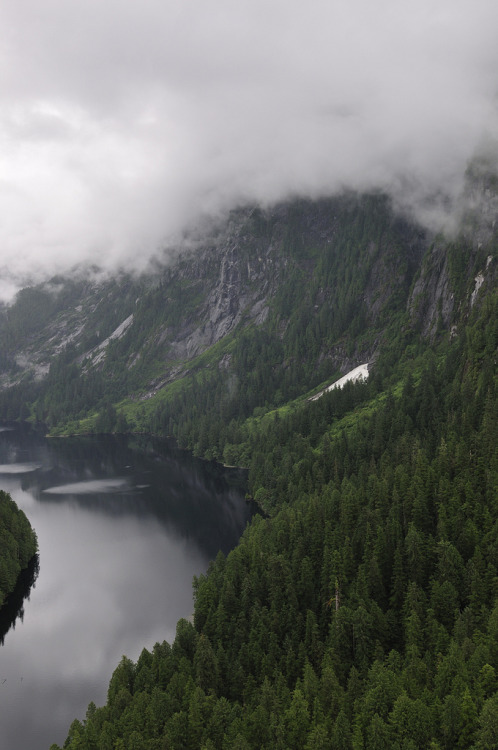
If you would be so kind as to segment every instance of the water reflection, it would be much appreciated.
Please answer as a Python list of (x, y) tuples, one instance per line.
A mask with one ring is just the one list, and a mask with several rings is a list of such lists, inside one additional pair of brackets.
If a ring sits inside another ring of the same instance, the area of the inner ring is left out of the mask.
[(8, 597), (0, 610), (0, 645), (4, 644), (5, 637), (8, 631), (15, 626), (17, 620), (23, 621), (24, 617), (24, 602), (30, 598), (31, 590), (34, 586), (39, 573), (39, 556), (35, 555), (28, 565), (27, 569), (23, 570), (20, 575), (14, 590)]
[(0, 474), (22, 474), (29, 473), (38, 469), (41, 468), (41, 464), (35, 463), (13, 463), (11, 464), (0, 464)]
[(21, 489), (44, 503), (71, 501), (106, 515), (121, 515), (125, 512), (140, 517), (151, 512), (165, 527), (197, 543), (209, 557), (214, 558), (220, 549), (226, 553), (233, 547), (254, 510), (254, 506), (243, 503), (245, 475), (237, 470), (227, 471), (215, 464), (198, 460), (168, 442), (146, 437), (100, 436), (48, 440), (28, 429), (19, 429), (0, 435), (0, 486), (5, 490), (10, 474), (19, 475)]
[(50, 494), (77, 495), (82, 495), (123, 491), (128, 487), (128, 481), (124, 478), (116, 478), (112, 479), (88, 480), (82, 482), (78, 482), (50, 487), (43, 490), (43, 493)]
[[(143, 647), (151, 648), (156, 641), (173, 640), (178, 618), (192, 614), (192, 577), (204, 571), (220, 548), (226, 552), (235, 545), (252, 513), (243, 498), (243, 478), (234, 471), (229, 483), (219, 467), (193, 459), (190, 455), (152, 439), (96, 438), (49, 440), (29, 430), (0, 431), (0, 471), (0, 488), (10, 493), (34, 526), (39, 539), (40, 571), (35, 587), (25, 589), (29, 602), (21, 593), (18, 614), (10, 617), (11, 627), (0, 650), (0, 708), (1, 744), (8, 750), (35, 750), (63, 743), (73, 717), (84, 718), (88, 702), (104, 703), (109, 679), (123, 653), (136, 660)], [(30, 472), (14, 473), (13, 466), (33, 467)]]

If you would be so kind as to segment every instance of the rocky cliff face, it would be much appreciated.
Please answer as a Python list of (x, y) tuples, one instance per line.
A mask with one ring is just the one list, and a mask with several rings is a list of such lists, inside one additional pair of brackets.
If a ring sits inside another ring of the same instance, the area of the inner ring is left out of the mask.
[(119, 334), (119, 328), (132, 312), (139, 289), (139, 285), (126, 276), (112, 281), (86, 281), (58, 279), (21, 292), (13, 306), (0, 310), (0, 334), (2, 342), (2, 354), (0, 358), (0, 387), (7, 387), (31, 376), (37, 381), (43, 380), (49, 372), (50, 366), (58, 356), (68, 349), (83, 352), (80, 361), (87, 358), (96, 364), (103, 359), (107, 343)]
[(280, 368), (299, 367), (300, 358), (313, 356), (317, 368), (329, 361), (329, 370), (347, 371), (360, 363), (374, 359), (394, 316), (408, 310), (411, 322), (427, 338), (453, 326), (478, 302), (485, 289), (496, 283), (495, 226), (498, 204), (494, 180), (480, 172), (471, 183), (464, 222), (465, 230), (453, 243), (438, 237), (432, 243), (423, 230), (393, 216), (383, 196), (344, 196), (333, 200), (289, 202), (265, 211), (252, 207), (236, 211), (201, 238), (174, 250), (156, 273), (138, 279), (127, 276), (100, 282), (57, 280), (21, 294), (14, 306), (0, 313), (0, 332), (4, 344), (0, 358), (0, 388), (33, 378), (41, 382), (60, 355), (87, 374), (105, 369), (110, 377), (121, 368), (137, 374), (132, 387), (148, 395), (188, 372), (193, 362), (216, 345), (222, 346), (212, 358), (224, 372), (233, 368), (229, 342), (243, 330), (257, 327), (284, 346)]
[(476, 161), (469, 167), (465, 193), (462, 200), (459, 234), (450, 240), (438, 236), (429, 247), (408, 301), (408, 306), (413, 324), (417, 325), (423, 336), (434, 338), (440, 330), (449, 329), (455, 334), (458, 323), (466, 320), (472, 309), (491, 289), (496, 288), (497, 278), (496, 252), (498, 245), (497, 231), (498, 207), (498, 182), (495, 172), (490, 169), (489, 162)]
[[(275, 247), (258, 236), (253, 209), (234, 212), (225, 224), (216, 228), (217, 232), (192, 248), (190, 243), (167, 254), (177, 257), (175, 261), (165, 261), (155, 274), (135, 279), (125, 275), (111, 281), (81, 282), (61, 279), (39, 286), (34, 295), (29, 290), (21, 293), (13, 307), (0, 313), (4, 344), (0, 370), (0, 385), (7, 387), (29, 375), (40, 381), (46, 376), (54, 359), (70, 346), (74, 349), (79, 365), (87, 369), (103, 367), (112, 344), (124, 337), (129, 328), (141, 328), (141, 336), (135, 337), (136, 350), (129, 352), (127, 364), (130, 368), (151, 348), (167, 364), (190, 360), (228, 335), (240, 324), (263, 324), (268, 314), (268, 304), (278, 284), (279, 271), (286, 262), (275, 253)], [(151, 320), (147, 314), (153, 306), (156, 318)], [(50, 308), (50, 315), (41, 315), (45, 308)]]
[(165, 289), (173, 285), (183, 285), (185, 293), (198, 299), (198, 305), (181, 319), (176, 327), (165, 327), (159, 333), (159, 343), (168, 341), (170, 349), (169, 358), (173, 360), (193, 358), (231, 333), (241, 323), (261, 325), (267, 318), (269, 301), (275, 292), (282, 263), (275, 254), (273, 244), (262, 242), (254, 231), (253, 210), (238, 211), (220, 231), (217, 237), (186, 253), (178, 264), (165, 272), (163, 283)]

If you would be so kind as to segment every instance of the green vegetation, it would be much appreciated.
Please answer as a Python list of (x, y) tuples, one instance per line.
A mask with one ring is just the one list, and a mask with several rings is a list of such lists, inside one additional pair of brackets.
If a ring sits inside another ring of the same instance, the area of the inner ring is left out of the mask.
[[(156, 285), (127, 281), (121, 295), (115, 282), (99, 301), (90, 295), (91, 314), (87, 314), (85, 332), (50, 361), (50, 370), (45, 380), (24, 379), (15, 387), (0, 392), (0, 415), (6, 419), (28, 418), (47, 424), (53, 435), (92, 430), (121, 431), (110, 421), (109, 403), (125, 415), (129, 429), (173, 436), (183, 445), (204, 454), (206, 424), (218, 432), (233, 421), (239, 424), (253, 415), (254, 410), (280, 407), (334, 377), (345, 359), (367, 361), (383, 341), (394, 338), (405, 318), (407, 296), (424, 247), (415, 230), (394, 217), (384, 195), (352, 196), (317, 203), (297, 202), (268, 214), (256, 211), (241, 223), (230, 243), (236, 243), (236, 251), (205, 250), (202, 264), (188, 258), (164, 272)], [(233, 279), (239, 294), (248, 297), (261, 283), (265, 288), (263, 320), (255, 324), (250, 309), (242, 310), (237, 328), (194, 356), (178, 355), (172, 343), (200, 330), (211, 313), (209, 292), (225, 303), (225, 275)], [(6, 355), (15, 361), (16, 347), (36, 340), (39, 331), (14, 326), (14, 319), (46, 321), (47, 292), (24, 294), (0, 321), (0, 334), (10, 342)], [(91, 350), (133, 312), (133, 323), (121, 338), (111, 341), (99, 366), (92, 364)], [(233, 442), (231, 434), (209, 442), (210, 457), (222, 459), (222, 443)], [(51, 305), (58, 311), (68, 294), (60, 292)], [(38, 297), (43, 301), (39, 311), (34, 306)], [(80, 288), (71, 290), (75, 298), (82, 294)]]
[[(496, 238), (479, 248), (463, 236), (448, 244), (440, 237), (422, 258), (422, 241), (416, 230), (393, 218), (382, 195), (310, 204), (299, 202), (271, 214), (254, 211), (238, 231), (236, 256), (224, 254), (222, 275), (214, 251), (198, 266), (185, 260), (147, 290), (134, 309), (134, 321), (123, 337), (109, 344), (107, 357), (99, 368), (81, 359), (86, 350), (76, 343), (55, 358), (45, 382), (22, 382), (0, 397), (0, 414), (30, 414), (59, 432), (136, 430), (171, 436), (198, 455), (248, 468), (248, 491), (267, 513), (250, 524), (236, 549), (225, 559), (221, 553), (195, 582), (194, 622), (179, 621), (175, 640), (143, 651), (136, 664), (124, 656), (110, 680), (106, 706), (90, 704), (85, 721), (74, 720), (64, 747), (70, 750), (197, 750), (265, 749), (334, 750), (492, 750), (498, 735), (498, 409), (496, 365), (498, 326), (495, 260), (478, 297), (470, 303), (476, 273), (483, 270)], [(210, 347), (182, 360), (173, 344), (182, 332), (202, 330), (202, 311), (209, 317), (205, 290), (217, 275), (244, 277), (244, 294), (257, 283), (249, 268), (257, 256), (265, 271), (265, 315), (256, 319), (246, 310), (236, 327)], [(373, 359), (370, 380), (327, 393), (315, 402), (308, 398), (350, 365)]]
[(26, 567), (37, 551), (37, 542), (36, 535), (29, 523), (23, 511), (21, 511), (7, 493), (0, 491), (0, 608), (4, 602), (7, 596), (13, 591), (20, 573)]
[(453, 341), (421, 348), (416, 358), (410, 345), (395, 372), (381, 376), (393, 353), (387, 346), (371, 383), (354, 385), (270, 418), (249, 420), (244, 448), (251, 460), (250, 486), (273, 516), (255, 519), (236, 548), (226, 559), (220, 554), (206, 574), (195, 581), (195, 622), (179, 621), (174, 644), (157, 644), (151, 653), (144, 649), (136, 665), (124, 656), (112, 677), (105, 707), (90, 706), (85, 720), (72, 723), (65, 748), (283, 748), (400, 748), (475, 748), (482, 750), (496, 747), (498, 707), (498, 526), (497, 387), (495, 365), (498, 336), (497, 294), (490, 296)]

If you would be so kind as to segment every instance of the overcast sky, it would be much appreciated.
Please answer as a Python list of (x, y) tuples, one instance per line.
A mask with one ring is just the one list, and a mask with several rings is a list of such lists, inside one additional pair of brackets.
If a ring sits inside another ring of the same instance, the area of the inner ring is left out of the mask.
[(0, 296), (6, 296), (27, 274), (37, 280), (81, 262), (97, 262), (111, 268), (143, 262), (197, 215), (221, 211), (248, 201), (272, 202), (293, 195), (327, 195), (345, 186), (362, 189), (380, 186), (421, 212), (437, 204), (433, 196), (457, 193), (465, 166), (484, 133), (496, 127), (498, 80), (498, 2), (492, 0), (194, 0), (1, 0), (0, 13)]

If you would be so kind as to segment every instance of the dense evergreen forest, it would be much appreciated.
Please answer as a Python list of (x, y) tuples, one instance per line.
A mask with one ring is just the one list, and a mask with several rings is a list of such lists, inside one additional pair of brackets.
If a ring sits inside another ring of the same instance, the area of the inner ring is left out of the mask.
[(37, 538), (25, 515), (6, 492), (0, 491), (0, 607), (2, 606), (6, 598), (14, 589), (20, 573), (24, 570), (37, 552)]
[[(382, 195), (310, 204), (298, 203), (279, 213), (250, 212), (239, 225), (235, 250), (230, 236), (219, 254), (206, 252), (198, 264), (185, 260), (165, 272), (159, 284), (130, 281), (117, 308), (111, 289), (105, 299), (105, 318), (98, 336), (72, 340), (54, 359), (45, 379), (22, 375), (0, 397), (0, 414), (46, 421), (53, 433), (136, 430), (171, 436), (198, 455), (248, 468), (248, 490), (265, 512), (250, 524), (236, 549), (213, 560), (207, 573), (194, 580), (194, 621), (180, 620), (175, 640), (142, 652), (136, 664), (124, 655), (110, 681), (106, 706), (89, 705), (86, 718), (73, 721), (64, 748), (95, 750), (339, 749), (344, 750), (490, 750), (498, 747), (498, 457), (496, 233), (475, 215), (465, 231), (451, 242), (438, 236), (429, 243), (421, 231), (394, 217)], [(237, 305), (230, 290), (242, 279), (245, 297), (266, 278), (266, 297), (254, 297), (225, 334), (203, 348), (193, 346), (218, 323), (211, 308)], [(368, 360), (370, 379), (309, 399), (345, 370)], [(16, 338), (11, 321), (23, 321), (22, 299), (2, 324), (11, 334), (6, 369), (15, 362)], [(99, 342), (133, 312), (133, 324), (107, 345), (105, 360), (100, 358)], [(263, 275), (250, 275), (258, 256)], [(143, 295), (131, 303), (141, 283)], [(26, 334), (37, 342), (40, 330)], [(219, 272), (221, 282), (208, 287)]]
[[(356, 385), (331, 393), (286, 416), (278, 413), (250, 427), (251, 484), (273, 510), (272, 518), (256, 518), (235, 550), (225, 559), (221, 554), (195, 583), (195, 621), (179, 621), (174, 644), (157, 644), (151, 653), (144, 649), (136, 665), (124, 656), (109, 684), (107, 705), (98, 709), (91, 703), (85, 721), (74, 720), (64, 748), (221, 748), (329, 748), (338, 749), (497, 748), (498, 727), (498, 487), (496, 363), (498, 317), (496, 292), (474, 313), (458, 337), (400, 358), (404, 378)], [(384, 368), (397, 352), (386, 350)]]

